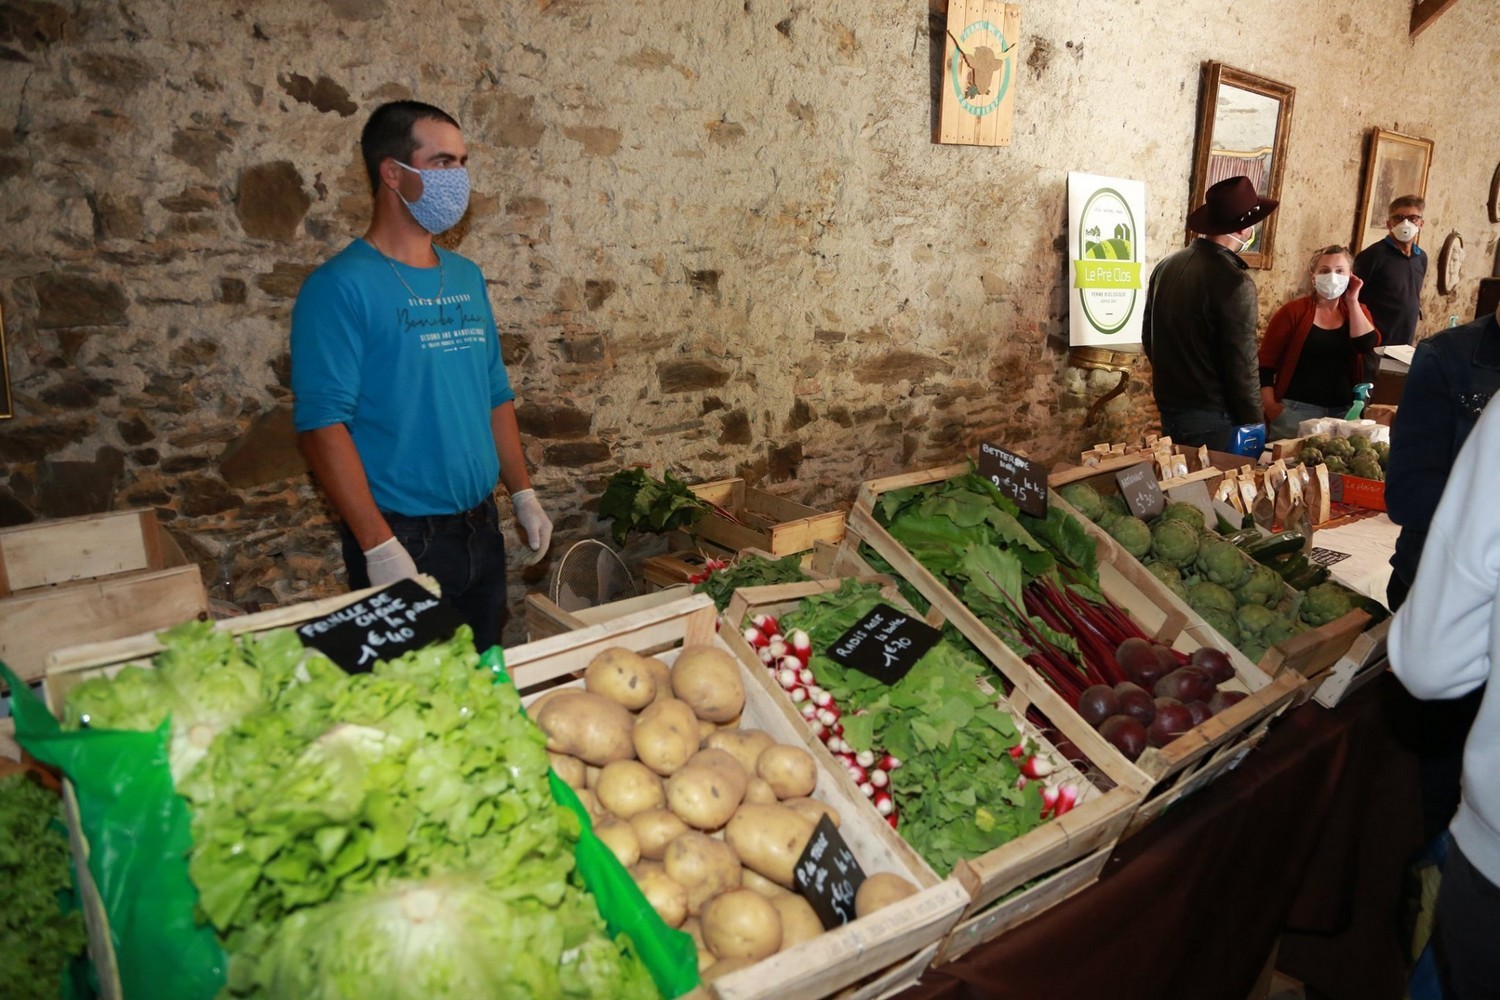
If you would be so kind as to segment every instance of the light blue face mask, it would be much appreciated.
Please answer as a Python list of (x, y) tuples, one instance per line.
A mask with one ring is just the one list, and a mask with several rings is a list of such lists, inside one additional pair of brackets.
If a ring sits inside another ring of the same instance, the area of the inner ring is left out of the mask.
[(409, 202), (397, 192), (420, 226), (433, 235), (442, 233), (456, 225), (466, 212), (470, 191), (469, 175), (466, 168), (460, 167), (419, 170), (396, 160), (397, 165), (421, 178), (424, 190), (415, 202)]

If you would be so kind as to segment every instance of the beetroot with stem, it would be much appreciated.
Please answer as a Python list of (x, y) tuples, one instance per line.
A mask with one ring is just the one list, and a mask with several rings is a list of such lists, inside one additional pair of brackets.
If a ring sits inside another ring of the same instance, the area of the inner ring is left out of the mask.
[(1134, 761), (1143, 753), (1148, 743), (1147, 730), (1138, 720), (1130, 716), (1121, 714), (1107, 718), (1099, 727), (1100, 733), (1128, 759)]
[(1106, 685), (1093, 685), (1083, 691), (1079, 698), (1077, 709), (1086, 722), (1097, 728), (1107, 717), (1121, 713), (1120, 697), (1114, 689)]
[(1229, 655), (1223, 651), (1209, 647), (1200, 647), (1191, 654), (1190, 661), (1191, 665), (1206, 670), (1216, 684), (1223, 683), (1234, 678), (1235, 674)]
[(1148, 741), (1152, 747), (1163, 747), (1193, 727), (1191, 713), (1182, 702), (1175, 699), (1162, 697), (1155, 699), (1155, 716), (1147, 731)]
[(1149, 725), (1155, 717), (1155, 708), (1153, 696), (1148, 691), (1136, 684), (1129, 682), (1125, 682), (1115, 686), (1115, 691), (1120, 700), (1121, 713), (1135, 718), (1143, 727)]

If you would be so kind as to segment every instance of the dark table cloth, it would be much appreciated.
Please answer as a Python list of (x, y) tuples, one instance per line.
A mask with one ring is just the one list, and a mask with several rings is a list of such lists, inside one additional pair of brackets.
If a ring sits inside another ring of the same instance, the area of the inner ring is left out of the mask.
[(1401, 907), (1403, 873), (1421, 841), (1415, 760), (1394, 741), (1386, 707), (1395, 679), (1386, 674), (1331, 711), (1311, 702), (1280, 720), (1238, 768), (1184, 801), (1117, 848), (1096, 885), (951, 963), (930, 970), (902, 1000), (1074, 1000), (1175, 1000), (1245, 1000), (1279, 941), (1278, 968), (1308, 984), (1308, 996), (1350, 1000), (1400, 1000), (1407, 968), (1402, 946)]

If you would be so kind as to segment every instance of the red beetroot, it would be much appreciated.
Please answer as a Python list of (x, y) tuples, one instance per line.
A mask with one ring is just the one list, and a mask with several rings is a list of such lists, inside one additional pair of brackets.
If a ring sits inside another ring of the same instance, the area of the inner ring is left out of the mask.
[(1159, 698), (1172, 698), (1181, 702), (1194, 701), (1207, 701), (1215, 692), (1215, 684), (1207, 671), (1201, 668), (1186, 666), (1173, 671), (1160, 679), (1153, 688), (1153, 693)]
[(1229, 690), (1218, 690), (1214, 694), (1207, 703), (1208, 707), (1213, 714), (1217, 714), (1236, 704), (1247, 696), (1243, 693)]
[(1136, 760), (1146, 748), (1148, 741), (1146, 729), (1138, 720), (1128, 715), (1111, 716), (1103, 722), (1099, 728), (1100, 733), (1128, 759), (1132, 761)]
[(1116, 659), (1126, 679), (1148, 689), (1162, 676), (1176, 664), (1164, 669), (1163, 661), (1157, 657), (1156, 645), (1147, 640), (1132, 636), (1121, 642), (1116, 652)]
[(1155, 717), (1155, 708), (1153, 696), (1145, 689), (1135, 683), (1125, 682), (1115, 686), (1114, 690), (1119, 697), (1121, 713), (1137, 720), (1143, 727), (1149, 725)]
[(1121, 713), (1120, 697), (1113, 688), (1103, 684), (1090, 686), (1083, 691), (1079, 697), (1078, 708), (1079, 714), (1092, 726), (1097, 728), (1107, 717)]
[(1155, 747), (1164, 746), (1192, 728), (1192, 715), (1182, 702), (1168, 697), (1160, 697), (1155, 700), (1156, 712), (1155, 718), (1147, 730), (1148, 742)]
[(1214, 713), (1204, 701), (1188, 701), (1185, 705), (1192, 717), (1193, 726), (1196, 727), (1211, 718)]
[(1201, 647), (1192, 653), (1190, 659), (1191, 665), (1206, 670), (1215, 683), (1223, 683), (1235, 677), (1234, 669), (1229, 657), (1224, 651), (1208, 647)]

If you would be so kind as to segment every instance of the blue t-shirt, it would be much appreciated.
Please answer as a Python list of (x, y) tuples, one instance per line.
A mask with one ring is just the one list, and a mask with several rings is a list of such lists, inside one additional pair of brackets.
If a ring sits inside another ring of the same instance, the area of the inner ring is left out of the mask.
[(498, 334), (480, 269), (468, 259), (435, 247), (441, 268), (415, 268), (390, 260), (360, 238), (309, 275), (299, 293), (291, 319), (291, 372), (296, 430), (303, 432), (339, 423), (347, 425), (364, 466), (374, 500), (382, 511), (415, 516), (457, 513), (473, 508), (491, 494), (498, 478), (499, 462), (491, 426), (491, 409), (515, 398), (501, 357)]

